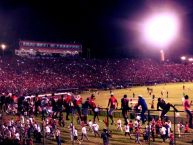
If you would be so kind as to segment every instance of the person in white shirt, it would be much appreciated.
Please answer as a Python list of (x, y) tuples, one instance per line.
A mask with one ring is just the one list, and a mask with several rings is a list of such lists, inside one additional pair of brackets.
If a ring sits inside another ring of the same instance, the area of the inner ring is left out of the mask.
[(25, 122), (24, 116), (22, 115), (21, 114), (20, 119), (21, 123), (24, 124)]
[(37, 131), (40, 132), (41, 132), (41, 129), (39, 123), (37, 126)]
[(9, 120), (7, 124), (8, 127), (11, 127), (12, 125), (11, 120)]
[(96, 136), (97, 134), (100, 138), (99, 130), (99, 126), (95, 121), (92, 126), (92, 128), (94, 132), (95, 138)]
[(30, 123), (29, 119), (26, 119), (26, 124), (29, 125)]
[(49, 126), (50, 125), (46, 125), (45, 130), (45, 137), (50, 136), (51, 130)]
[(17, 131), (15, 134), (15, 138), (20, 141), (20, 135)]
[(135, 128), (138, 128), (139, 126), (139, 120), (135, 120), (134, 125)]
[(88, 123), (89, 127), (89, 132), (91, 130), (93, 133), (93, 128), (92, 127), (93, 123), (90, 119)]
[(129, 124), (126, 123), (124, 128), (125, 132), (125, 136), (129, 135), (130, 139), (131, 139), (130, 131)]
[(13, 126), (15, 122), (13, 118), (9, 121), (11, 122), (11, 126)]
[(41, 133), (41, 129), (39, 124), (37, 124), (37, 131), (35, 136), (37, 144), (38, 143), (42, 142), (41, 141), (41, 135), (42, 137)]
[(61, 133), (58, 127), (55, 132), (56, 139), (57, 145), (61, 145)]
[(74, 128), (73, 131), (74, 141), (77, 141), (79, 145), (80, 144), (81, 144), (80, 140), (78, 138), (78, 132), (76, 128)]
[(47, 126), (49, 123), (49, 119), (47, 118), (45, 120)]
[(71, 141), (73, 141), (73, 136), (74, 128), (75, 128), (73, 124), (71, 123), (70, 122), (70, 126), (68, 126), (70, 134)]
[(169, 119), (168, 122), (169, 128), (173, 127), (172, 126), (171, 121)]
[(163, 140), (163, 142), (165, 142), (166, 136), (166, 129), (163, 125), (160, 129), (161, 137)]
[(34, 123), (33, 120), (34, 120), (33, 117), (29, 117), (29, 121), (32, 125)]
[(122, 123), (121, 119), (118, 119), (117, 122), (117, 130), (121, 130), (121, 133), (123, 131), (122, 127)]
[(87, 140), (88, 141), (89, 140), (87, 134), (87, 130), (85, 126), (82, 127), (82, 132), (81, 139), (82, 141), (84, 136)]
[(12, 128), (12, 132), (15, 133), (16, 133), (16, 129), (14, 125)]
[(182, 123), (180, 121), (177, 125), (177, 129), (179, 136), (180, 138), (181, 136), (181, 132), (183, 127), (184, 127)]

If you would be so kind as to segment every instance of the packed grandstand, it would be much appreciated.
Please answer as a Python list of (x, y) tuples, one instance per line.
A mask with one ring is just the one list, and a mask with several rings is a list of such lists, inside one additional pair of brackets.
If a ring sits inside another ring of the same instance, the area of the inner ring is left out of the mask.
[(131, 85), (142, 85), (156, 83), (179, 82), (185, 81), (189, 81), (193, 80), (193, 64), (181, 64), (183, 63), (176, 64), (172, 62), (163, 63), (150, 59), (129, 59), (125, 58), (121, 59), (77, 59), (53, 58), (48, 59), (36, 58), (31, 59), (23, 57), (15, 56), (4, 56), (0, 58), (0, 92), (10, 93), (9, 92), (19, 95), (25, 95), (29, 94), (55, 92), (61, 89), (74, 88), (84, 89), (93, 88), (107, 89), (108, 88), (117, 88), (128, 87)]

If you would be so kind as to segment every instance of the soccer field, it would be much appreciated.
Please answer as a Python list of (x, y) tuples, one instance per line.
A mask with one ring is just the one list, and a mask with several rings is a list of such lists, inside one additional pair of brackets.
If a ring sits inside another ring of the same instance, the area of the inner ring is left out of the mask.
[[(183, 93), (189, 95), (189, 100), (193, 100), (193, 83), (172, 83), (170, 84), (163, 84), (151, 86), (133, 87), (125, 89), (120, 89), (112, 90), (112, 91), (119, 102), (120, 105), (120, 101), (124, 94), (127, 94), (128, 98), (132, 98), (133, 100), (133, 92), (137, 101), (138, 95), (142, 95), (146, 100), (149, 108), (150, 108), (151, 99), (152, 97), (148, 94), (147, 89), (147, 87), (152, 88), (153, 90), (152, 96), (154, 93), (155, 97), (155, 104), (157, 104), (157, 98), (160, 97), (164, 98), (165, 101), (174, 104), (181, 104), (182, 102)], [(102, 107), (107, 107), (109, 96), (110, 98), (110, 91), (102, 91), (98, 90), (100, 91), (94, 92), (94, 93), (96, 97), (96, 104), (100, 105)], [(88, 92), (84, 92), (84, 93), (80, 95), (85, 99), (93, 93), (92, 91)], [(184, 91), (183, 89), (183, 84), (185, 87)], [(161, 91), (163, 92), (163, 96), (161, 95)], [(167, 96), (167, 90), (168, 92), (168, 99)], [(179, 108), (180, 110), (183, 108)], [(120, 106), (119, 104), (119, 106), (118, 109)]]

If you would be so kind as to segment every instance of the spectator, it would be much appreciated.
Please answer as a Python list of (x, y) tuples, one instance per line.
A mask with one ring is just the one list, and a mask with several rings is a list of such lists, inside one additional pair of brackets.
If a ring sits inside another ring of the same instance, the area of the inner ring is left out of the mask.
[(109, 145), (109, 137), (111, 137), (111, 135), (109, 134), (107, 129), (103, 129), (103, 134), (102, 132), (101, 137), (103, 140), (103, 145)]
[(142, 107), (141, 116), (142, 123), (144, 124), (146, 120), (145, 112), (147, 111), (147, 105), (145, 100), (140, 94), (138, 97), (138, 106), (137, 104), (138, 108), (140, 105)]
[(192, 114), (190, 109), (192, 102), (193, 101), (189, 102), (189, 96), (187, 95), (184, 96), (185, 99), (183, 103), (184, 107), (184, 111), (186, 112), (189, 118), (189, 128), (193, 128), (192, 121)]
[(57, 145), (61, 145), (61, 134), (59, 128), (57, 128), (55, 132), (55, 134)]
[[(111, 98), (110, 96), (107, 108), (109, 108), (108, 114), (112, 122), (111, 125), (113, 125), (114, 124), (113, 115), (114, 110), (118, 107), (118, 102), (113, 93), (111, 93)], [(109, 107), (110, 105), (110, 109)]]

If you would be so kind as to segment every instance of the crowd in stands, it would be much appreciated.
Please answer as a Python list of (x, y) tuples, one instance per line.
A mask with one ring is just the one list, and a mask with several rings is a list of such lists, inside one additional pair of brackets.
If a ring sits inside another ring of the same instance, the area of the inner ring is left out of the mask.
[(38, 58), (31, 59), (27, 58), (23, 58), (14, 56), (4, 56), (0, 58), (0, 92), (10, 92), (21, 95), (40, 93), (53, 92), (59, 89), (71, 88), (75, 87), (82, 88), (99, 88), (122, 87), (126, 87), (134, 83), (140, 84), (153, 83), (177, 82), (182, 81), (193, 81), (193, 64), (179, 64), (169, 63), (165, 64), (149, 59), (143, 59), (139, 60), (131, 59), (94, 59), (90, 60), (90, 59), (67, 60), (63, 58), (44, 59)]

